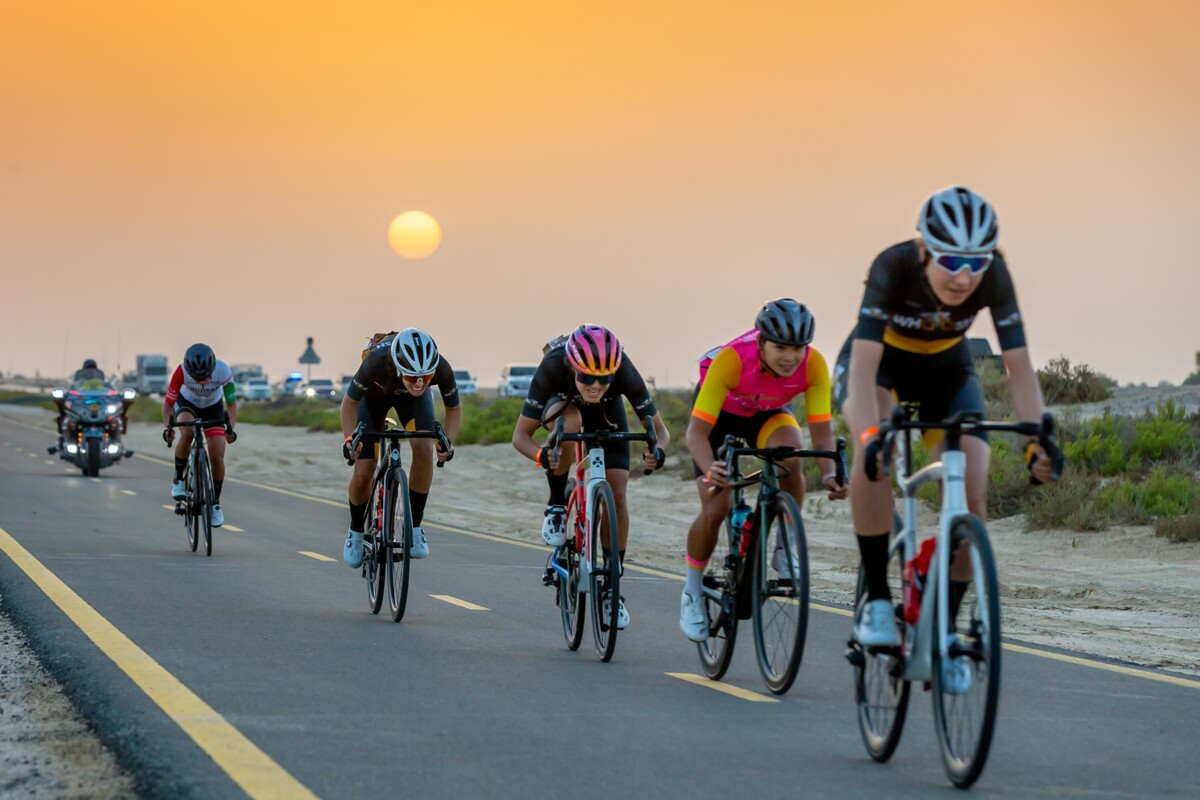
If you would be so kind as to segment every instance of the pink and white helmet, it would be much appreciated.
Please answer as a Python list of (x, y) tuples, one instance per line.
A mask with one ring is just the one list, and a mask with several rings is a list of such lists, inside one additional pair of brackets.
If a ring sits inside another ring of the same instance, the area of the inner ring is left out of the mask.
[(623, 349), (617, 337), (610, 331), (602, 326), (586, 324), (578, 327), (568, 338), (565, 349), (568, 362), (579, 373), (590, 375), (610, 375), (616, 372), (622, 361)]

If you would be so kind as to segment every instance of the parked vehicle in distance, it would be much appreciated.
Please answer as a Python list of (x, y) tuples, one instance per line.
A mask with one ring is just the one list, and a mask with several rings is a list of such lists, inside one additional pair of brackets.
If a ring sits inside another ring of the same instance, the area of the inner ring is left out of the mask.
[(169, 363), (166, 355), (150, 354), (137, 354), (136, 359), (136, 384), (134, 388), (141, 394), (166, 394), (169, 380)]
[(454, 370), (454, 376), (457, 386), (460, 395), (472, 395), (477, 393), (476, 379), (466, 370)]
[(508, 363), (503, 366), (497, 392), (501, 397), (510, 396), (524, 397), (528, 392), (530, 384), (538, 366), (534, 363)]
[(236, 382), (238, 401), (273, 400), (273, 391), (266, 377), (252, 377), (245, 380)]
[(327, 378), (315, 378), (305, 384), (301, 384), (298, 390), (297, 395), (304, 398), (311, 399), (339, 400), (340, 396), (337, 389), (334, 385), (332, 380)]
[(299, 372), (290, 372), (280, 387), (280, 397), (299, 395), (297, 390), (303, 381), (303, 373)]
[(265, 374), (261, 365), (246, 363), (229, 364), (235, 383), (240, 385), (254, 378), (266, 378)]

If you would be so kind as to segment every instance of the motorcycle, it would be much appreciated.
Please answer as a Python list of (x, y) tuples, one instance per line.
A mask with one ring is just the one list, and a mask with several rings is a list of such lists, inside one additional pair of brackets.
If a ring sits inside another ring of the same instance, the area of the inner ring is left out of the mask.
[(133, 451), (126, 449), (122, 437), (122, 413), (126, 404), (131, 402), (137, 396), (133, 390), (126, 390), (122, 393), (114, 389), (54, 389), (51, 394), (63, 413), (60, 428), (60, 446), (47, 448), (51, 454), (58, 453), (60, 457), (80, 468), (85, 476), (96, 477), (101, 469), (111, 466), (123, 458), (133, 455)]

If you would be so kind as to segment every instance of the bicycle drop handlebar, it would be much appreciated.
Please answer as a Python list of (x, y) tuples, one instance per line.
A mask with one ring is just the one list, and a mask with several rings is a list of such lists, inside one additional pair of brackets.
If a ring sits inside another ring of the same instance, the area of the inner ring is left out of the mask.
[[(718, 449), (717, 456), (731, 466), (729, 488), (743, 488), (759, 481), (758, 472), (744, 478), (736, 474), (736, 459), (740, 457), (756, 457), (775, 462), (797, 457), (802, 458), (827, 458), (835, 461), (835, 479), (840, 486), (844, 486), (847, 478), (846, 456), (846, 440), (840, 436), (836, 441), (835, 450), (812, 449), (801, 449), (785, 446), (762, 448), (738, 447), (739, 438), (728, 434), (723, 445)], [(724, 487), (711, 486), (708, 490), (710, 496), (720, 492)]]
[[(399, 442), (408, 439), (437, 439), (440, 449), (444, 452), (451, 453), (447, 462), (452, 459), (451, 442), (444, 432), (444, 428), (440, 422), (435, 421), (433, 431), (410, 431), (402, 429), (394, 429), (378, 431), (367, 431), (364, 424), (360, 423), (355, 429), (350, 445), (351, 451), (357, 452), (364, 436), (374, 436)], [(438, 468), (444, 467), (446, 462), (437, 461)], [(348, 460), (347, 464), (353, 464), (355, 460)]]
[[(648, 448), (652, 453), (657, 447), (657, 436), (654, 428), (652, 416), (646, 415), (641, 420), (646, 432), (636, 433), (624, 431), (601, 431), (569, 433), (564, 432), (565, 420), (560, 416), (557, 420), (554, 428), (547, 440), (545, 446), (553, 451), (556, 461), (559, 455), (559, 446), (562, 441), (594, 442), (601, 445), (611, 442), (626, 441), (640, 441), (648, 443)], [(649, 475), (655, 470), (645, 469), (644, 474)]]
[(1049, 412), (1044, 413), (1041, 422), (997, 422), (984, 420), (978, 412), (961, 411), (941, 422), (926, 422), (909, 419), (907, 408), (898, 405), (894, 408), (890, 419), (879, 426), (879, 440), (882, 444), (882, 456), (884, 475), (889, 475), (897, 434), (902, 431), (913, 430), (917, 431), (940, 430), (949, 433), (948, 439), (955, 441), (963, 435), (975, 431), (1011, 432), (1035, 438), (1046, 452), (1051, 462), (1053, 480), (1059, 480), (1066, 462), (1055, 438), (1056, 423)]

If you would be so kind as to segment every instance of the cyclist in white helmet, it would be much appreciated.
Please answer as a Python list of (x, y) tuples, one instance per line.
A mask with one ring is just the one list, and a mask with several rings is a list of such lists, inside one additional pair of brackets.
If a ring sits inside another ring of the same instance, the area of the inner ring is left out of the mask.
[[(835, 370), (835, 396), (858, 443), (854, 453), (850, 497), (869, 600), (854, 627), (854, 638), (868, 647), (900, 644), (887, 578), (888, 536), (892, 526), (892, 495), (889, 483), (880, 479), (878, 424), (889, 417), (897, 401), (917, 406), (919, 419), (938, 422), (960, 411), (986, 412), (985, 400), (964, 335), (980, 310), (989, 308), (1011, 388), (1014, 409), (1020, 421), (1040, 422), (1044, 406), (1037, 375), (1031, 362), (1013, 284), (1005, 259), (997, 248), (998, 228), (995, 211), (981, 196), (962, 186), (953, 186), (934, 193), (924, 203), (917, 222), (919, 237), (894, 245), (878, 255), (870, 269), (856, 327), (841, 352)], [(966, 458), (966, 487), (969, 510), (986, 520), (989, 450), (986, 432), (972, 432), (962, 438), (961, 446)], [(1035, 439), (1026, 443), (1026, 459), (1036, 483), (1053, 480), (1050, 459)], [(951, 613), (955, 613), (971, 577), (969, 564), (956, 562), (951, 569)], [(940, 437), (927, 437), (934, 459), (941, 454)]]
[[(445, 407), (444, 427), (447, 438), (453, 441), (460, 429), (462, 418), (459, 394), (451, 365), (440, 355), (436, 344), (429, 334), (414, 327), (378, 339), (367, 352), (341, 403), (341, 425), (344, 435), (343, 456), (355, 463), (348, 490), (351, 517), (343, 552), (344, 562), (352, 568), (359, 568), (363, 560), (363, 535), (371, 482), (376, 466), (378, 437), (364, 436), (357, 452), (350, 449), (354, 430), (361, 421), (368, 430), (382, 430), (388, 411), (394, 409), (401, 426), (407, 430), (432, 430), (435, 420), (433, 395), (428, 390), (432, 384), (437, 384)], [(433, 476), (434, 458), (443, 463), (453, 456), (453, 448), (443, 452), (432, 439), (414, 439), (409, 441), (413, 454), (409, 477), (409, 493), (414, 528), (411, 556), (418, 559), (428, 557), (429, 547), (421, 523)]]

